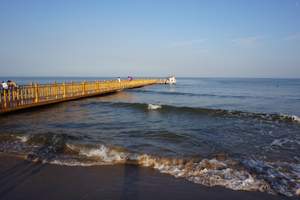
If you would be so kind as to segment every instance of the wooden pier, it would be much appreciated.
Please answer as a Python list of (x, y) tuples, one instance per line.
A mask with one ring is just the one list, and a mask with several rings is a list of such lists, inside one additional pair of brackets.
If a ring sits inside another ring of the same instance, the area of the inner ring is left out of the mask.
[(16, 87), (11, 87), (7, 90), (2, 89), (0, 101), (1, 105), (0, 110), (0, 114), (41, 106), (46, 105), (67, 101), (110, 93), (120, 91), (126, 89), (141, 87), (149, 85), (161, 83), (161, 80), (151, 79), (138, 79), (136, 80), (120, 80), (122, 81), (115, 80), (107, 81), (79, 82), (63, 83), (43, 84), (39, 84), (35, 83), (30, 85), (23, 85)]

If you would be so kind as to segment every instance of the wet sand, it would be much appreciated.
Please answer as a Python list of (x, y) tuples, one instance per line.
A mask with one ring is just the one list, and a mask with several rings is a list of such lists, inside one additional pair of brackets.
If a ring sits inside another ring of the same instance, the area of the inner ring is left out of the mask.
[(219, 199), (244, 200), (272, 200), (287, 199), (282, 196), (278, 196), (257, 192), (251, 192), (235, 191), (219, 187), (206, 187), (189, 182), (183, 179), (177, 179), (171, 176), (160, 173), (156, 170), (129, 165), (100, 166), (84, 167), (73, 167), (34, 163), (10, 156), (0, 154), (0, 199), (6, 200), (23, 199), (37, 199), (41, 200), (56, 199), (73, 199), (71, 200), (81, 199), (152, 199), (158, 200), (163, 199), (170, 199), (174, 200), (179, 199), (196, 199), (215, 200)]

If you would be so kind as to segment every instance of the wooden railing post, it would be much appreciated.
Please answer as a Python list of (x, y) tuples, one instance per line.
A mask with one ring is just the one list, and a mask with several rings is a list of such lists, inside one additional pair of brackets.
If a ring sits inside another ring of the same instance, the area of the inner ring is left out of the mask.
[(48, 101), (50, 92), (51, 88), (51, 85), (49, 85), (46, 89), (46, 98)]
[(54, 86), (54, 90), (55, 94), (54, 94), (56, 99), (58, 99), (58, 91), (57, 82), (55, 80)]
[(16, 106), (18, 106), (20, 102), (20, 99), (19, 88), (14, 89), (16, 90)]
[(21, 104), (22, 106), (24, 102), (24, 98), (26, 98), (26, 94), (24, 90), (22, 89), (24, 88), (20, 88), (20, 94)]
[(8, 90), (4, 89), (3, 94), (3, 100), (4, 104), (3, 104), (6, 109), (7, 103), (7, 91)]
[(98, 79), (97, 84), (97, 91), (99, 94), (100, 90), (100, 81)]
[(85, 95), (86, 90), (85, 92), (86, 89), (85, 86), (85, 81), (83, 81), (82, 84), (82, 95)]
[(64, 81), (63, 84), (63, 98), (66, 98), (66, 85)]
[(37, 92), (39, 92), (38, 88), (38, 84), (36, 82), (34, 85), (35, 97), (35, 98), (34, 102), (37, 103), (39, 102), (39, 93)]
[(73, 80), (71, 83), (71, 96), (74, 96), (73, 85)]
[(34, 93), (33, 89), (34, 90), (33, 88), (34, 86), (33, 82), (31, 82), (30, 87), (30, 91), (29, 92), (30, 94), (29, 95), (31, 100), (33, 101), (34, 97), (33, 93)]
[(20, 98), (20, 92), (19, 88), (16, 89), (17, 93), (17, 99), (19, 102)]
[(24, 95), (23, 102), (24, 100), (26, 104), (28, 100), (28, 88), (24, 88)]

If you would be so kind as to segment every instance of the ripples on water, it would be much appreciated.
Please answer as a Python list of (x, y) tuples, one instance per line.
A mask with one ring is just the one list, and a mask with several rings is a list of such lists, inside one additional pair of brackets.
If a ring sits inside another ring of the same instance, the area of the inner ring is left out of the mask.
[(300, 112), (300, 80), (266, 79), (179, 79), (177, 85), (158, 85), (121, 92), (113, 95), (73, 101), (11, 115), (0, 116), (0, 151), (23, 155), (28, 159), (56, 164), (88, 166), (92, 165), (115, 164), (123, 164), (128, 163), (153, 168), (176, 177), (182, 177), (193, 182), (209, 186), (219, 185), (236, 190), (261, 191), (289, 196), (294, 196), (300, 187), (300, 124), (299, 120)]

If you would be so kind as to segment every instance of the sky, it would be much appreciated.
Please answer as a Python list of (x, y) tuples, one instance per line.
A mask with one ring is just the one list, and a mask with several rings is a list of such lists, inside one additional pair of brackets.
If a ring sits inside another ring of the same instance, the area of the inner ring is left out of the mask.
[(160, 76), (175, 75), (179, 77), (267, 77), (300, 78), (300, 0), (127, 0), (50, 0), (0, 0), (0, 76), (121, 76)]

